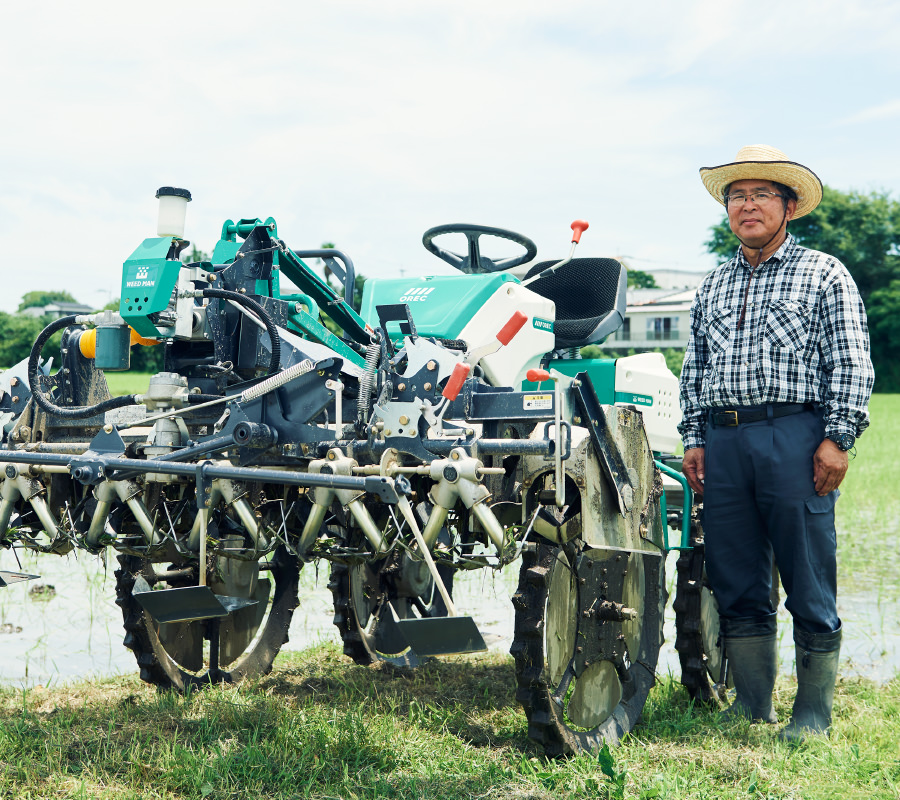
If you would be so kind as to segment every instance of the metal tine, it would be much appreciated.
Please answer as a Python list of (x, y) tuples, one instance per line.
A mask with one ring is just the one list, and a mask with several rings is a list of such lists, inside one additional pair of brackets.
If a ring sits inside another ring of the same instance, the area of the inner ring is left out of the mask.
[(403, 517), (409, 525), (427, 567), (448, 611), (449, 617), (422, 618), (399, 620), (397, 626), (414, 652), (420, 656), (431, 656), (483, 651), (487, 650), (487, 646), (472, 617), (460, 615), (448, 592), (420, 530), (407, 497), (403, 496), (397, 504)]
[(154, 590), (141, 575), (137, 576), (133, 596), (157, 623), (191, 621), (223, 617), (236, 610), (257, 604), (257, 600), (215, 594), (206, 582), (207, 558), (206, 540), (209, 509), (201, 505), (198, 511), (201, 521), (199, 562), (200, 560), (199, 585), (195, 586), (160, 590)]

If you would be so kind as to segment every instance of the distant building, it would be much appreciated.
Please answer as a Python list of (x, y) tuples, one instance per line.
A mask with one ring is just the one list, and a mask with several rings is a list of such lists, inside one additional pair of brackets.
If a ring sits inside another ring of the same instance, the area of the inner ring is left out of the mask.
[(659, 288), (628, 288), (626, 314), (622, 326), (599, 347), (608, 350), (654, 350), (662, 348), (685, 348), (688, 340), (690, 308), (698, 287), (709, 271), (692, 271), (667, 269), (645, 271), (653, 276)]
[(35, 306), (24, 309), (21, 313), (28, 316), (39, 317), (49, 316), (55, 319), (70, 315), (81, 315), (94, 313), (95, 307), (73, 302), (55, 302), (44, 306)]
[(663, 289), (680, 289), (697, 288), (710, 270), (691, 270), (660, 269), (656, 270), (643, 270), (654, 278), (657, 286)]

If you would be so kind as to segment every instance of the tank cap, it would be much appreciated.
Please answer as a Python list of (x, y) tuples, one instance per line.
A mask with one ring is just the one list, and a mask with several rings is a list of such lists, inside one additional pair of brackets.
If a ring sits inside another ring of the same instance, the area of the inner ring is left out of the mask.
[(167, 186), (165, 186), (158, 189), (155, 196), (157, 198), (164, 196), (172, 196), (185, 198), (189, 203), (192, 199), (190, 191), (186, 189)]

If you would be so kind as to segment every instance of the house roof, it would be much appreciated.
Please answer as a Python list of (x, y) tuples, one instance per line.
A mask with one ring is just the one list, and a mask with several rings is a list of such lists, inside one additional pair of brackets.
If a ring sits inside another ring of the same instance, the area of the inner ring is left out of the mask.
[(74, 314), (89, 314), (95, 311), (94, 307), (75, 302), (55, 302), (42, 306), (32, 306), (24, 309), (21, 313), (28, 316), (39, 317), (50, 314), (59, 314), (63, 316)]
[(654, 288), (656, 289), (628, 289), (626, 312), (655, 311), (672, 311), (689, 309), (696, 293), (696, 288), (676, 290)]

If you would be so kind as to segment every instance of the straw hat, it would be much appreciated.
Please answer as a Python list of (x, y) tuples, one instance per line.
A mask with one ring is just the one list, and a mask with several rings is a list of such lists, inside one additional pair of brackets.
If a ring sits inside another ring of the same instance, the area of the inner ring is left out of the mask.
[(767, 145), (750, 145), (741, 148), (733, 162), (714, 167), (701, 168), (700, 173), (702, 181), (709, 192), (720, 204), (725, 205), (724, 196), (725, 188), (734, 181), (749, 179), (767, 180), (780, 183), (789, 187), (795, 191), (798, 197), (797, 208), (793, 218), (795, 219), (810, 213), (822, 200), (822, 184), (819, 178), (808, 168), (798, 163), (790, 161), (782, 151)]

